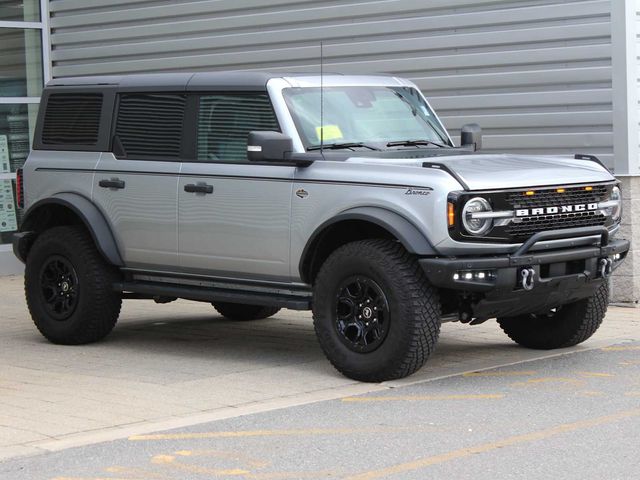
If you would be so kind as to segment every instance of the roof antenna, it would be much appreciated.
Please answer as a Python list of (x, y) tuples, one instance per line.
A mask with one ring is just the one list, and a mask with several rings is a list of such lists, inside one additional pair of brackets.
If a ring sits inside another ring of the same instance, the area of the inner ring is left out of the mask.
[(320, 153), (324, 160), (323, 146), (324, 144), (324, 131), (323, 108), (323, 55), (323, 43), (324, 42), (320, 41), (320, 120), (321, 124), (320, 129)]

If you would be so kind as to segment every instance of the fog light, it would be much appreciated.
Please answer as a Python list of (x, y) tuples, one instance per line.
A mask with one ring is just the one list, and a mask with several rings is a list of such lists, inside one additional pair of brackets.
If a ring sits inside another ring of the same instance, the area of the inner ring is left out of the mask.
[(495, 270), (487, 270), (485, 271), (459, 271), (453, 274), (453, 281), (459, 281), (461, 280), (466, 281), (483, 281), (481, 282), (491, 281), (495, 280)]
[(613, 260), (615, 261), (619, 261), (621, 258), (621, 254), (617, 253), (615, 255), (614, 253)]

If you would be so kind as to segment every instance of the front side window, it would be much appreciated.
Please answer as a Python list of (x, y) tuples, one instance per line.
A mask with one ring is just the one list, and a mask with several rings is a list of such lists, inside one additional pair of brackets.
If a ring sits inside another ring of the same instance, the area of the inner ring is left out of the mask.
[(120, 95), (117, 119), (113, 141), (113, 150), (118, 158), (141, 159), (178, 160), (181, 156), (181, 149), (186, 100), (186, 94), (161, 94), (133, 93)]
[(408, 140), (426, 140), (438, 143), (449, 144), (447, 136), (437, 120), (433, 112), (415, 89), (406, 87), (362, 86), (349, 86), (345, 87), (326, 87), (321, 90), (315, 87), (287, 88), (283, 90), (284, 99), (290, 111), (302, 140), (306, 148), (315, 147), (320, 144), (353, 143), (375, 144), (384, 147), (387, 143)]
[(236, 163), (247, 162), (247, 139), (250, 131), (280, 131), (276, 117), (267, 94), (261, 93), (244, 93), (242, 94), (223, 94), (205, 95), (200, 98), (197, 133), (197, 160), (203, 162), (223, 162)]

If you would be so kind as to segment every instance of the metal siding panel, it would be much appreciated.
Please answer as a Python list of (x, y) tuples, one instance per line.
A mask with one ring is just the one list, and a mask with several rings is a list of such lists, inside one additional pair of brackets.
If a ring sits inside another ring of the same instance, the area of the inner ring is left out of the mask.
[(610, 0), (429, 0), (373, 0), (365, 2), (354, 0), (247, 0), (240, 4), (235, 0), (208, 0), (169, 5), (164, 0), (53, 0), (51, 4), (54, 77), (82, 75), (194, 70), (259, 69), (318, 72), (319, 40), (324, 42), (325, 70), (349, 73), (386, 72), (410, 78), (425, 92), (455, 135), (464, 123), (477, 121), (485, 127), (487, 149), (522, 152), (569, 154), (573, 151), (598, 154), (610, 162), (612, 151), (611, 59)]

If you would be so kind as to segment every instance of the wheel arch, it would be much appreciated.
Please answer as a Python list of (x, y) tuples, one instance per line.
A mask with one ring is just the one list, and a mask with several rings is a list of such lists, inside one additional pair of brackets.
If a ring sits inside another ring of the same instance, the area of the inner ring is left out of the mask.
[(374, 237), (394, 239), (401, 243), (408, 252), (422, 256), (435, 255), (437, 253), (427, 238), (414, 224), (398, 213), (378, 207), (358, 207), (344, 211), (321, 224), (308, 239), (299, 262), (299, 271), (302, 281), (311, 284), (324, 260), (337, 248), (350, 242)]
[(19, 259), (25, 261), (33, 242), (37, 236), (45, 230), (54, 226), (67, 225), (83, 225), (90, 234), (99, 253), (111, 264), (117, 266), (124, 266), (114, 235), (105, 218), (98, 208), (87, 198), (75, 193), (66, 192), (56, 194), (35, 203), (27, 211), (24, 216), (19, 234), (14, 237), (14, 250)]

